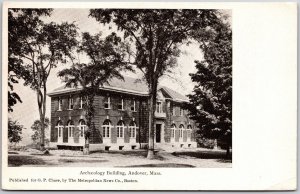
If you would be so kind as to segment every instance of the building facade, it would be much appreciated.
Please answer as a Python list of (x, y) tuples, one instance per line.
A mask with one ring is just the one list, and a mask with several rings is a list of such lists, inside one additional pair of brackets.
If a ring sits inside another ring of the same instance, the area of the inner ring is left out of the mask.
[[(120, 80), (114, 79), (102, 87), (94, 99), (95, 115), (93, 122), (95, 126), (90, 138), (90, 146), (91, 150), (95, 149), (116, 150), (146, 148), (148, 143), (149, 131), (148, 127), (149, 123), (147, 98), (148, 94), (146, 85), (129, 77), (125, 77), (125, 80)], [(158, 91), (155, 115), (155, 144), (156, 148), (177, 147), (196, 147), (195, 137), (196, 126), (194, 121), (187, 116), (187, 111), (182, 108), (182, 104), (187, 101), (186, 97), (166, 87), (160, 87)], [(82, 148), (85, 142), (84, 131), (86, 127), (85, 114), (83, 107), (83, 101), (80, 95), (80, 88), (69, 88), (61, 87), (48, 94), (51, 98), (51, 126), (50, 141), (52, 146), (56, 146), (60, 149), (69, 149)]]

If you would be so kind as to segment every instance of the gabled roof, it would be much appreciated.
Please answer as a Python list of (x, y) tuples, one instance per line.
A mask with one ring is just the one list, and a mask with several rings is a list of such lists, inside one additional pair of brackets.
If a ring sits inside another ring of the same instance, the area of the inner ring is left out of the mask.
[[(124, 76), (124, 80), (119, 79), (115, 78), (111, 79), (108, 84), (104, 84), (100, 89), (103, 90), (112, 91), (130, 94), (142, 96), (148, 96), (148, 89), (147, 85), (144, 81), (135, 79), (130, 77)], [(169, 88), (165, 86), (159, 87), (159, 89), (161, 89), (165, 91), (168, 95), (172, 99), (175, 101), (186, 101), (189, 99), (188, 98)], [(75, 88), (66, 88), (65, 86), (61, 86), (48, 93), (49, 97), (50, 96), (67, 93), (72, 92), (80, 91), (82, 89), (81, 87)]]
[(184, 101), (188, 102), (189, 99), (185, 96), (165, 86), (161, 86), (160, 89), (163, 89), (170, 97), (172, 99), (176, 101)]

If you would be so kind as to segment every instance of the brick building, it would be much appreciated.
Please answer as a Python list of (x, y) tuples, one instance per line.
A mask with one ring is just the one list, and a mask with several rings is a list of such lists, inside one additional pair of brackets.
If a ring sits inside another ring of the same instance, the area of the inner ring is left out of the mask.
[[(90, 149), (131, 149), (144, 148), (148, 142), (148, 109), (147, 100), (148, 92), (146, 84), (129, 77), (125, 77), (124, 80), (113, 79), (107, 84), (100, 88), (99, 94), (97, 94), (94, 100), (95, 114), (94, 122), (96, 127), (92, 132), (90, 140)], [(182, 108), (182, 103), (188, 100), (186, 97), (166, 87), (160, 87), (158, 91), (155, 115), (155, 147), (164, 147), (168, 146), (175, 147), (196, 147), (194, 136), (196, 128), (194, 121), (189, 119), (187, 115), (187, 111)], [(48, 94), (51, 98), (51, 135), (50, 139), (51, 145), (60, 148), (82, 148), (84, 144), (84, 132), (86, 125), (84, 116), (83, 103), (79, 92), (81, 88), (70, 88), (60, 87)]]

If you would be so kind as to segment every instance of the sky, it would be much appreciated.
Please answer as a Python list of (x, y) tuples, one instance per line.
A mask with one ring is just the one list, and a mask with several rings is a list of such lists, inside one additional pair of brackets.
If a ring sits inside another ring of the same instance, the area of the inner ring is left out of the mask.
[[(203, 60), (203, 54), (197, 44), (193, 43), (188, 46), (183, 44), (180, 48), (182, 52), (181, 56), (177, 59), (178, 65), (173, 71), (172, 77), (176, 78), (176, 81), (168, 76), (162, 77), (159, 84), (164, 85), (184, 95), (191, 93), (194, 85), (191, 81), (189, 73), (194, 73), (196, 70), (194, 60)], [(36, 95), (29, 87), (24, 87), (21, 80), (20, 83), (14, 87), (15, 90), (19, 95), (24, 103), (15, 104), (13, 113), (9, 113), (9, 117), (17, 121), (27, 129), (23, 130), (21, 146), (31, 143), (31, 137), (32, 133), (31, 126), (35, 120), (39, 119)], [(44, 22), (54, 22), (59, 23), (64, 22), (75, 23), (78, 27), (80, 32), (87, 32), (94, 34), (101, 32), (105, 36), (116, 30), (116, 29), (113, 25), (110, 31), (108, 25), (104, 26), (96, 21), (94, 18), (88, 17), (89, 11), (88, 9), (55, 9), (50, 17), (43, 18)], [(63, 69), (69, 67), (70, 64), (65, 64), (53, 69), (50, 74), (47, 84), (48, 92), (50, 92), (56, 88), (63, 85), (62, 81), (57, 76), (58, 72)], [(50, 99), (48, 96), (46, 106), (47, 107), (46, 116), (50, 119)], [(135, 74), (126, 72), (124, 75), (137, 78), (140, 74), (139, 73)]]

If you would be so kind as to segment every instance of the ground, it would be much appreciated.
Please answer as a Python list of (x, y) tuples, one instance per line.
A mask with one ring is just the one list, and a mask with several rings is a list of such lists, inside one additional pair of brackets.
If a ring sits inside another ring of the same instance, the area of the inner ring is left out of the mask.
[(155, 159), (149, 160), (146, 158), (147, 152), (146, 150), (120, 151), (99, 151), (90, 153), (90, 155), (83, 155), (81, 151), (61, 150), (50, 150), (50, 155), (44, 155), (38, 150), (32, 149), (28, 149), (16, 151), (8, 151), (8, 166), (12, 167), (23, 166), (44, 166), (67, 167), (67, 166), (74, 167), (78, 166), (79, 167), (85, 166), (86, 167), (182, 167), (217, 168), (229, 168), (233, 165), (231, 159), (227, 159), (226, 154), (224, 150), (211, 150), (198, 148), (196, 149), (183, 149), (175, 151), (167, 151), (161, 150), (156, 152)]

